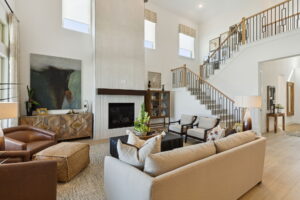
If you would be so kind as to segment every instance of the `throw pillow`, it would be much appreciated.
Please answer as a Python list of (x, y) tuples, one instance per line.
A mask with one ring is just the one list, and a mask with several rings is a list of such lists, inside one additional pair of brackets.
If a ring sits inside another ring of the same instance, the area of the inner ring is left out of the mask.
[(145, 144), (146, 140), (143, 140), (141, 139), (132, 132), (129, 130), (127, 130), (126, 133), (128, 136), (127, 144), (128, 144), (138, 147), (136, 148), (140, 148)]
[(161, 151), (161, 135), (160, 135), (147, 140), (141, 148), (137, 148), (137, 147), (132, 145), (124, 144), (123, 144), (119, 139), (117, 145), (117, 149), (119, 157), (120, 160), (138, 168), (142, 169), (144, 166), (145, 160), (147, 156), (151, 154), (158, 153)]
[[(128, 144), (138, 147), (136, 148), (140, 148), (145, 144), (146, 140), (141, 139), (137, 136), (131, 131), (129, 130), (127, 130), (126, 133), (128, 136), (127, 144)], [(162, 136), (160, 137), (163, 137), (167, 134), (163, 131), (160, 135)]]
[(216, 127), (209, 132), (207, 137), (207, 141), (215, 141), (220, 139), (224, 137), (225, 137), (225, 129), (222, 129), (220, 126), (220, 125)]

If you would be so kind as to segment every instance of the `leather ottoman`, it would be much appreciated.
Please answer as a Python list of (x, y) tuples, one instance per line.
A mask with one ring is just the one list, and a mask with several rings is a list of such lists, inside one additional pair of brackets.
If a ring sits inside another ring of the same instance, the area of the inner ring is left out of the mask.
[(89, 148), (90, 150), (89, 144), (70, 142), (71, 143), (63, 142), (56, 145), (50, 147), (34, 155), (33, 160), (53, 160), (57, 161), (57, 178), (59, 182), (67, 182), (69, 181), (87, 167), (90, 161), (89, 154)]

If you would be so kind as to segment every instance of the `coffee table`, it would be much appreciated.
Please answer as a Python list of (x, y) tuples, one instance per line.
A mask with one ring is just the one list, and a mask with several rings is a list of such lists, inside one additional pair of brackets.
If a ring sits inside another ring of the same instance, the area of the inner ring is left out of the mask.
[[(165, 137), (163, 137), (161, 145), (161, 151), (166, 151), (171, 150), (177, 148), (183, 147), (183, 140), (182, 136), (175, 134), (171, 133), (167, 133)], [(112, 157), (118, 158), (117, 145), (118, 140), (120, 139), (122, 143), (127, 143), (128, 137), (128, 135), (124, 135), (124, 136), (115, 137), (111, 137), (110, 140), (110, 153)]]

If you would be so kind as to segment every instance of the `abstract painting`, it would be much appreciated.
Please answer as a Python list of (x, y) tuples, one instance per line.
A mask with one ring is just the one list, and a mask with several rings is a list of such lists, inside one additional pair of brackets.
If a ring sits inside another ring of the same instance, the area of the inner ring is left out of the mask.
[(81, 109), (81, 68), (82, 62), (79, 60), (35, 54), (31, 54), (30, 57), (31, 75), (30, 82), (30, 86), (34, 91), (34, 97), (36, 101), (40, 104), (39, 107), (46, 108), (49, 110), (62, 109)]

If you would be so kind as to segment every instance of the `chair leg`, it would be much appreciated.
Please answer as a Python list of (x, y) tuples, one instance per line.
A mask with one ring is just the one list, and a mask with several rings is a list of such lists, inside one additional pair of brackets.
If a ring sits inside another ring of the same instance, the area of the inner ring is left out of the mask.
[(185, 143), (187, 143), (187, 140), (188, 136), (186, 134), (185, 136)]

